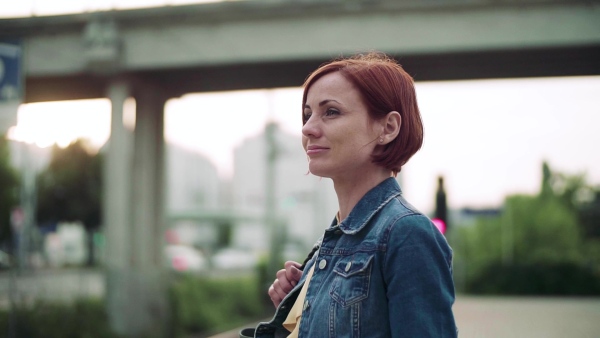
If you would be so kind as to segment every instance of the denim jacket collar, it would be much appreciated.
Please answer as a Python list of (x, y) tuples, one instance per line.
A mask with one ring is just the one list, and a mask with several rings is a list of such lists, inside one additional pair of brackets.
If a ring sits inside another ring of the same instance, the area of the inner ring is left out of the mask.
[[(385, 180), (366, 193), (354, 207), (346, 219), (345, 219), (339, 224), (339, 228), (346, 234), (355, 234), (361, 230), (377, 212), (391, 200), (401, 194), (401, 189), (395, 178), (391, 177)], [(335, 227), (336, 220), (334, 219), (332, 227)]]

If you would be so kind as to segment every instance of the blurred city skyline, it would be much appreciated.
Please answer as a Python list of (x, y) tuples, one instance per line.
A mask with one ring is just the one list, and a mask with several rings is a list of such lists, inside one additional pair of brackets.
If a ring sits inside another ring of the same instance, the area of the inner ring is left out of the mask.
[[(594, 146), (600, 143), (600, 134), (596, 131), (600, 123), (600, 76), (585, 77), (485, 80), (446, 82), (417, 82), (418, 98), (425, 125), (425, 142), (422, 150), (415, 155), (402, 171), (402, 186), (409, 200), (422, 210), (432, 210), (437, 175), (445, 175), (450, 207), (474, 206), (479, 207), (499, 206), (506, 195), (516, 193), (535, 193), (539, 188), (541, 164), (546, 159), (555, 170), (573, 173), (586, 172), (591, 183), (600, 184), (600, 159)], [(208, 156), (218, 169), (221, 177), (232, 177), (233, 159), (232, 150), (246, 139), (261, 133), (267, 120), (274, 120), (287, 132), (301, 137), (300, 112), (301, 88), (202, 94), (190, 94), (168, 101), (165, 111), (165, 140)], [(109, 136), (110, 104), (107, 99), (29, 104), (19, 110), (19, 126), (11, 131), (11, 138), (45, 146), (55, 143), (65, 146), (78, 137), (86, 137), (99, 148)], [(45, 1), (26, 0), (6, 3), (0, 9), (1, 18), (53, 15), (218, 2), (223, 0), (53, 0)]]
[[(507, 194), (537, 192), (541, 178), (541, 163), (545, 160), (556, 170), (571, 173), (586, 172), (590, 183), (600, 184), (600, 158), (594, 148), (600, 141), (597, 129), (600, 124), (600, 77), (584, 77), (422, 82), (417, 82), (417, 94), (425, 126), (425, 141), (422, 148), (402, 170), (402, 185), (408, 199), (421, 210), (432, 210), (437, 175), (445, 176), (450, 208), (499, 206)], [(231, 178), (233, 171), (233, 151), (247, 139), (262, 133), (268, 120), (277, 122), (285, 132), (297, 136), (300, 148), (301, 125), (300, 116), (301, 88), (282, 88), (269, 90), (256, 90), (187, 95), (167, 102), (165, 110), (165, 141), (194, 151), (207, 157), (217, 168), (221, 177)], [(18, 125), (9, 132), (11, 138), (45, 146), (55, 143), (64, 146), (79, 137), (87, 138), (98, 148), (108, 139), (110, 122), (110, 103), (107, 99), (93, 100), (25, 104), (19, 110)]]

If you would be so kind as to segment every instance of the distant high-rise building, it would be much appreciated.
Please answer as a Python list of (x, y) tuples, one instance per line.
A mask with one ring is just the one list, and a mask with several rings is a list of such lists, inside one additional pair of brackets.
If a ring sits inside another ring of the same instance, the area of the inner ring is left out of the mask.
[(222, 198), (223, 194), (222, 184), (216, 166), (200, 153), (183, 148), (176, 145), (167, 143), (165, 148), (166, 190), (165, 200), (167, 220), (167, 224), (169, 231), (169, 236), (168, 240), (182, 243), (198, 245), (204, 247), (211, 247), (217, 239), (217, 230), (213, 221), (201, 217), (202, 212), (212, 212), (223, 208)]
[(166, 206), (168, 211), (184, 211), (202, 208), (205, 209), (213, 209), (221, 207), (221, 185), (217, 169), (214, 164), (201, 154), (172, 144), (166, 144), (166, 175), (167, 185)]
[[(275, 204), (268, 207), (275, 208), (275, 213), (283, 220), (288, 240), (298, 243), (308, 250), (329, 225), (338, 208), (336, 197), (330, 180), (319, 178), (309, 174), (306, 155), (302, 147), (300, 137), (288, 134), (276, 127), (274, 133), (274, 149), (273, 164)], [(247, 140), (234, 151), (234, 175), (232, 185), (233, 208), (242, 212), (260, 216), (265, 214), (267, 199), (267, 159), (269, 148), (265, 132)], [(256, 222), (247, 222), (238, 228), (237, 241), (255, 249), (267, 249), (269, 244), (269, 230), (267, 225)]]

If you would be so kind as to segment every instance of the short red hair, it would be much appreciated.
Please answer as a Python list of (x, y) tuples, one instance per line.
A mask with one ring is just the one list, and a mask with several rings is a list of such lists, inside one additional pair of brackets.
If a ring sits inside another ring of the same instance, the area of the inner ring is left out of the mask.
[[(372, 162), (391, 170), (396, 175), (407, 161), (421, 148), (423, 141), (423, 125), (417, 102), (413, 78), (394, 60), (385, 54), (372, 52), (367, 54), (358, 54), (348, 58), (336, 59), (321, 66), (308, 76), (304, 84), (302, 107), (306, 104), (308, 90), (320, 77), (333, 72), (338, 72), (353, 84), (360, 93), (370, 116), (375, 121), (382, 119), (391, 111), (397, 111), (401, 116), (401, 127), (398, 136), (391, 142), (385, 145), (382, 151), (372, 155)], [(306, 123), (303, 113), (303, 124)]]

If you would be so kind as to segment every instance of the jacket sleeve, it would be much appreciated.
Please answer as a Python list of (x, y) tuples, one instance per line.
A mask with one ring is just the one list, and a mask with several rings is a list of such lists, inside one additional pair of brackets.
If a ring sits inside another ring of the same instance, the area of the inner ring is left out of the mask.
[(387, 248), (384, 261), (383, 273), (387, 288), (386, 292), (388, 301), (390, 326), (393, 337), (457, 337), (457, 332), (452, 307), (455, 298), (452, 274), (452, 252), (443, 235), (439, 232), (428, 218), (419, 214), (401, 217), (388, 229)]

